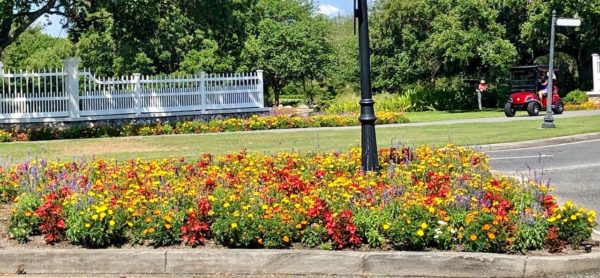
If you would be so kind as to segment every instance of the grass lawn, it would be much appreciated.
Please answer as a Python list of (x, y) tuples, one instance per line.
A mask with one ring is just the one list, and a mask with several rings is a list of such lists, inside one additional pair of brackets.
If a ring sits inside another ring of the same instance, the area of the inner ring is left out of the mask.
[(425, 122), (445, 120), (472, 119), (479, 118), (499, 117), (503, 117), (505, 115), (501, 109), (485, 109), (482, 111), (431, 111), (413, 112), (409, 112), (405, 113), (411, 122)]
[[(142, 158), (193, 157), (203, 153), (212, 153), (219, 154), (243, 150), (268, 153), (293, 150), (312, 151), (344, 150), (351, 146), (360, 144), (360, 127), (331, 130), (322, 129), (312, 130), (301, 129), (270, 132), (250, 132), (134, 137), (26, 142), (0, 143), (0, 163), (4, 164), (37, 157), (66, 160), (97, 157), (102, 158), (114, 158), (120, 160)], [(377, 129), (377, 140), (380, 147), (395, 146), (401, 144), (415, 145), (420, 144), (439, 144), (478, 145), (545, 138), (593, 132), (600, 132), (600, 116), (555, 119), (556, 129), (541, 129), (542, 119), (529, 121), (520, 121), (497, 123), (442, 125), (436, 125), (417, 127), (390, 127)]]

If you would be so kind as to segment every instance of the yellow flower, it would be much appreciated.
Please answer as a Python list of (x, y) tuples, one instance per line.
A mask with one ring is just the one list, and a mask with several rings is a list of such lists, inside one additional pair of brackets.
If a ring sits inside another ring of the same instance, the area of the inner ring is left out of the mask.
[(238, 227), (237, 223), (233, 222), (235, 223), (233, 223), (230, 225), (232, 229), (234, 229)]
[(577, 216), (575, 215), (571, 215), (570, 218), (572, 220), (576, 220), (577, 218)]
[(383, 229), (386, 230), (388, 230), (390, 227), (390, 225), (386, 223), (386, 224), (383, 225)]
[(488, 237), (489, 239), (494, 240), (495, 239), (495, 235), (492, 233), (488, 233)]
[(473, 234), (471, 235), (470, 235), (469, 239), (472, 241), (476, 241), (477, 240), (477, 236)]
[(93, 220), (97, 220), (98, 216), (99, 215), (94, 214), (92, 217)]
[(289, 242), (289, 238), (286, 234), (283, 238), (283, 241), (287, 243)]
[(102, 212), (100, 215), (101, 220), (102, 219), (106, 217), (106, 213)]
[(424, 222), (422, 222), (420, 226), (422, 229), (425, 229), (429, 226)]
[(164, 225), (167, 230), (171, 229), (172, 225), (171, 227), (171, 224), (168, 224), (168, 223)]
[(113, 226), (117, 223), (113, 220), (110, 220), (109, 223), (110, 226)]
[(424, 231), (420, 229), (417, 231), (417, 235), (420, 237), (424, 236)]
[(223, 207), (226, 208), (227, 208), (231, 205), (227, 202), (225, 203), (224, 203)]
[(92, 226), (88, 223), (86, 223), (85, 226), (86, 228), (90, 228)]
[(434, 213), (435, 212), (435, 208), (433, 207), (429, 207), (429, 211), (430, 213)]

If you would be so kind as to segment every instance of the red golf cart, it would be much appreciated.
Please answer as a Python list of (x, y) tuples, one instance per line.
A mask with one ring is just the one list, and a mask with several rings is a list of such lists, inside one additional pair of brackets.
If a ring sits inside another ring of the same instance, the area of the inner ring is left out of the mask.
[[(538, 92), (544, 88), (542, 83), (548, 75), (548, 66), (540, 65), (533, 65), (531, 66), (520, 66), (511, 68), (511, 78), (510, 82), (511, 94), (509, 99), (504, 108), (505, 116), (510, 117), (515, 116), (516, 112), (526, 110), (530, 116), (537, 116), (541, 110), (546, 110), (547, 98), (539, 99)], [(564, 104), (558, 93), (558, 88), (555, 83), (552, 91), (552, 111), (556, 114), (562, 114), (564, 110)], [(554, 72), (559, 71), (555, 67)]]

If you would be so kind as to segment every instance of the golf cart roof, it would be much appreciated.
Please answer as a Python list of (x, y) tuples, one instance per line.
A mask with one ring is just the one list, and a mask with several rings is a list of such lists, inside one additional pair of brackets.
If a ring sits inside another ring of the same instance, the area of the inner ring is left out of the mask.
[[(511, 71), (527, 70), (538, 69), (536, 70), (547, 72), (549, 67), (547, 66), (549, 65), (528, 65), (526, 66), (517, 66), (511, 67)], [(554, 67), (554, 70), (555, 72), (559, 70), (559, 68), (558, 67)]]

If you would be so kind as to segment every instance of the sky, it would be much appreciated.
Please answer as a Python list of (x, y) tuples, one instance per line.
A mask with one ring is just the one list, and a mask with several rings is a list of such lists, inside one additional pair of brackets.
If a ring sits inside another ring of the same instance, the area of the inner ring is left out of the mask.
[[(346, 15), (351, 14), (353, 7), (352, 1), (356, 0), (321, 0), (317, 2), (318, 12), (329, 16)], [(43, 31), (48, 34), (55, 37), (66, 37), (67, 33), (61, 28), (60, 21), (61, 17), (54, 15), (47, 18), (43, 17), (37, 20), (35, 24), (42, 25), (43, 27)]]

